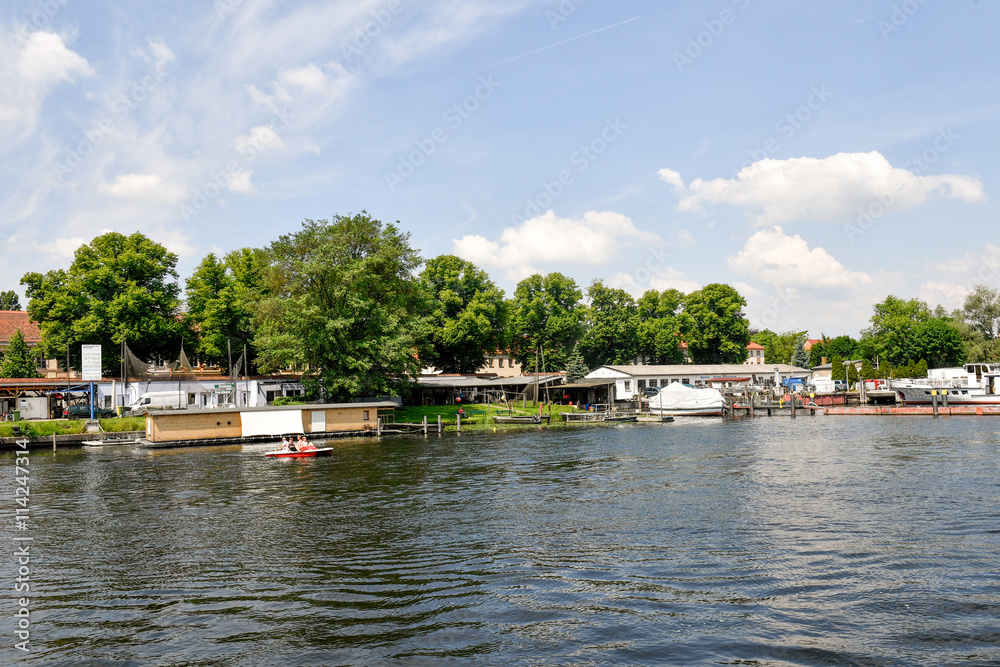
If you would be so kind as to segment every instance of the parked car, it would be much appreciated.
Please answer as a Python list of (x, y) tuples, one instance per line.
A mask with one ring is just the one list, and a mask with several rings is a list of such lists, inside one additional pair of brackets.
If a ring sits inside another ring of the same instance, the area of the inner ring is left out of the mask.
[[(84, 419), (90, 419), (91, 412), (89, 404), (83, 403), (78, 404), (73, 404), (64, 409), (63, 413), (63, 417), (73, 420)], [(115, 412), (111, 410), (94, 406), (94, 418), (113, 418), (117, 416)]]

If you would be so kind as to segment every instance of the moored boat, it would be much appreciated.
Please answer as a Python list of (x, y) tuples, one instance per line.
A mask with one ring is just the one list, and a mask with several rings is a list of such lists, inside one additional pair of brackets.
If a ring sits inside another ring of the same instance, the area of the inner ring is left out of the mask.
[(946, 368), (929, 370), (927, 378), (911, 378), (891, 381), (891, 385), (901, 403), (905, 405), (930, 405), (935, 398), (938, 402), (950, 405), (1000, 405), (1000, 364), (980, 363), (972, 363), (960, 368)]
[(669, 386), (661, 388), (654, 395), (649, 398), (648, 410), (650, 414), (668, 416), (719, 416), (723, 413), (724, 400), (722, 394), (718, 390), (709, 388), (697, 389), (689, 387), (677, 382), (673, 382)]

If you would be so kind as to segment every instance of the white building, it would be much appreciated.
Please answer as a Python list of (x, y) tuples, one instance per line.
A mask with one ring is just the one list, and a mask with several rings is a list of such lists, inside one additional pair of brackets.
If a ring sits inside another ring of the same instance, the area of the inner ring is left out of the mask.
[(647, 387), (663, 387), (675, 382), (694, 387), (708, 387), (723, 388), (747, 384), (765, 388), (774, 386), (776, 377), (781, 381), (791, 377), (801, 378), (807, 383), (811, 376), (811, 370), (785, 364), (761, 365), (730, 364), (706, 365), (685, 364), (681, 365), (604, 365), (593, 370), (586, 377), (586, 381), (606, 380), (613, 388), (614, 401), (632, 401), (638, 396), (642, 395)]

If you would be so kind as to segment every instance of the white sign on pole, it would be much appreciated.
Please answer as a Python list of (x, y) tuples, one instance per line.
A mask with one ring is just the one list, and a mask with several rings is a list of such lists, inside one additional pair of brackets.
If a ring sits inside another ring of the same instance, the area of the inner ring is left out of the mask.
[(102, 377), (101, 345), (82, 345), (82, 375), (81, 379), (84, 381), (100, 381)]

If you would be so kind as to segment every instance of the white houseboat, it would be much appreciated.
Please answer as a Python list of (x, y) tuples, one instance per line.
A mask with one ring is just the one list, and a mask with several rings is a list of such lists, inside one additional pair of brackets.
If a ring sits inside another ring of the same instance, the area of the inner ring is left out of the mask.
[(929, 370), (927, 378), (893, 380), (891, 384), (900, 402), (905, 405), (930, 405), (935, 391), (939, 400), (950, 405), (977, 405), (1000, 404), (1000, 364), (982, 363), (972, 363), (960, 368), (946, 368)]

